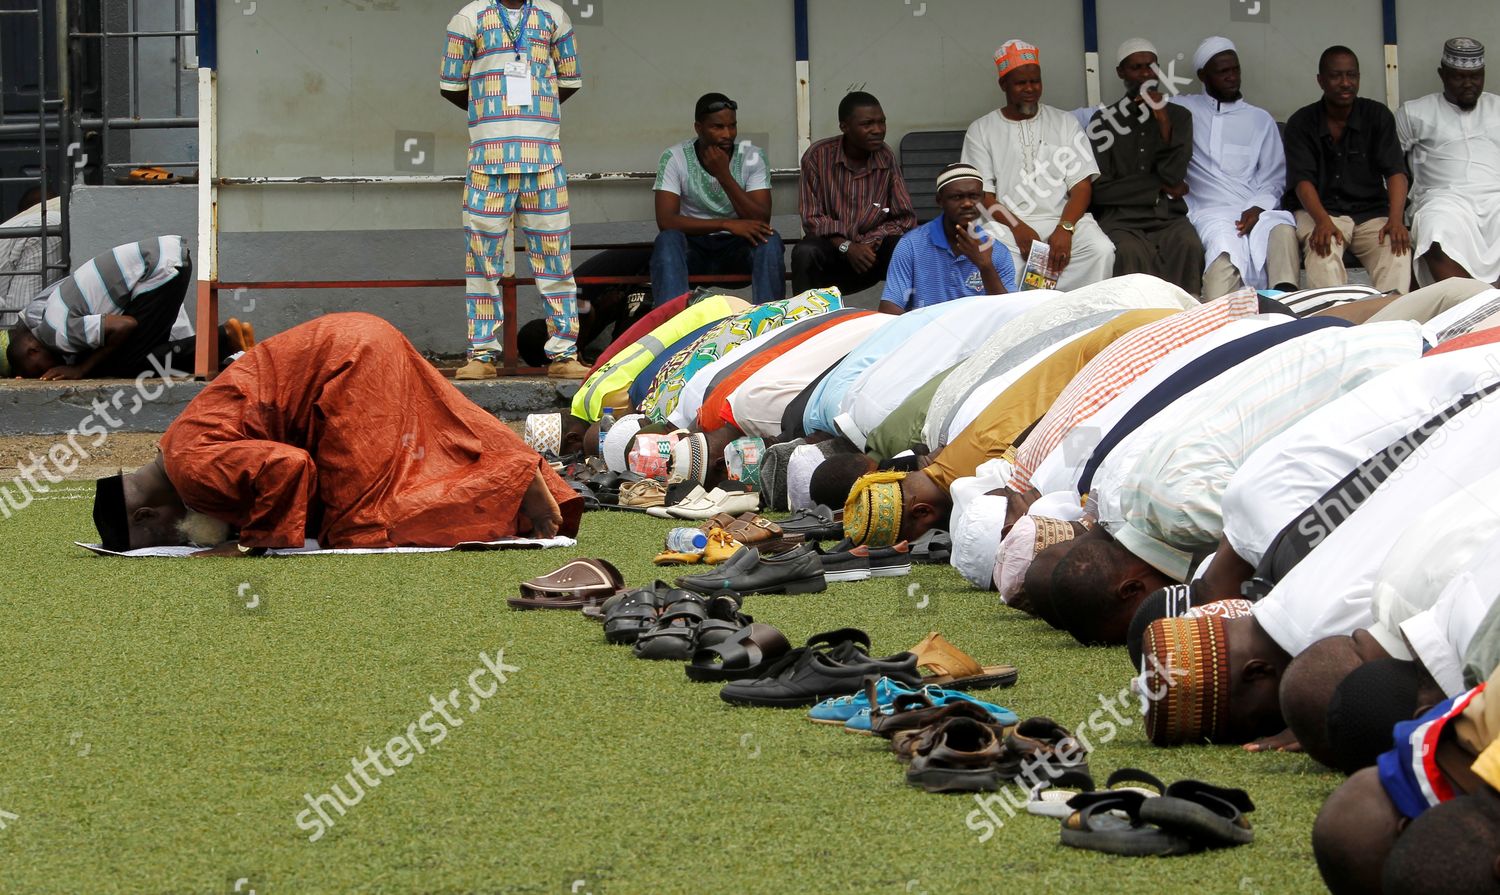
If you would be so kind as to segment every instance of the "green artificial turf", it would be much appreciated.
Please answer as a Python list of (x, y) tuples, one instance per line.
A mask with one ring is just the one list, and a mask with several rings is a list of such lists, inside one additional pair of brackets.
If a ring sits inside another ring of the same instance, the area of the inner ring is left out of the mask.
[[(1255, 801), (1255, 842), (1248, 847), (1173, 859), (1114, 859), (1059, 846), (1056, 820), (1018, 814), (980, 843), (972, 797), (930, 795), (905, 785), (900, 766), (878, 740), (810, 724), (800, 711), (732, 708), (719, 700), (715, 686), (689, 683), (677, 664), (636, 661), (628, 648), (605, 646), (599, 626), (571, 612), (511, 612), (503, 602), (518, 583), (578, 555), (607, 557), (636, 585), (657, 575), (649, 561), (669, 524), (639, 515), (589, 513), (576, 551), (282, 559), (122, 560), (96, 558), (70, 543), (91, 538), (89, 488), (79, 482), (0, 524), (0, 822), (0, 892), (229, 892), (241, 877), (258, 892), (582, 893), (1107, 891), (1306, 892), (1321, 889), (1308, 838), (1317, 808), (1339, 780), (1298, 755), (1253, 755), (1229, 748), (1152, 749), (1135, 721), (1090, 757), (1097, 780), (1122, 765), (1248, 789)], [(952, 568), (926, 566), (903, 578), (835, 585), (819, 596), (751, 596), (746, 610), (800, 642), (815, 632), (851, 625), (866, 629), (881, 653), (896, 653), (935, 629), (984, 662), (1017, 664), (1019, 684), (991, 694), (1022, 716), (1044, 714), (1076, 727), (1127, 682), (1124, 650), (1089, 649), (967, 587)], [(492, 699), (455, 712), (464, 723), (371, 790), (316, 843), (295, 822), (305, 800), (343, 781), (353, 758), (403, 732), (480, 665), (479, 652), (501, 650), (514, 671)]]

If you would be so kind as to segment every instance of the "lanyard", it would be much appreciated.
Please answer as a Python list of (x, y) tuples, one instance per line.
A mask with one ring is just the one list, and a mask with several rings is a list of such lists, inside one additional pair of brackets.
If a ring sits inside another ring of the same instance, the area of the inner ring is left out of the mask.
[(507, 38), (514, 50), (516, 60), (521, 60), (523, 48), (527, 45), (527, 30), (531, 5), (529, 1), (523, 4), (518, 13), (516, 30), (512, 32), (505, 8), (499, 0), (495, 0), (496, 6), (500, 14), (501, 23)]

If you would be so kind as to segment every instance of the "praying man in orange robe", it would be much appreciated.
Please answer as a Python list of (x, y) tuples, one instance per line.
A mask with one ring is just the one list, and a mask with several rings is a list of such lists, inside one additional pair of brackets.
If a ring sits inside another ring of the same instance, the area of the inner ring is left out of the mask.
[(264, 341), (236, 361), (195, 397), (165, 432), (154, 461), (131, 473), (99, 480), (93, 517), (106, 550), (189, 544), (213, 547), (222, 555), (255, 554), (267, 549), (301, 547), (309, 537), (325, 548), (444, 546), (516, 536), (576, 535), (583, 502), (518, 435), (462, 395), (389, 323), (365, 313), (324, 315)]

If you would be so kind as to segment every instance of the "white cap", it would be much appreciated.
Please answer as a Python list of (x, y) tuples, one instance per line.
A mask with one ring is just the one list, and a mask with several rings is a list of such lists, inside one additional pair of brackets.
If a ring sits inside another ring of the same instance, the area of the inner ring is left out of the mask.
[(627, 453), (631, 442), (645, 422), (645, 417), (641, 414), (630, 414), (616, 421), (606, 433), (602, 451), (605, 462), (610, 471), (622, 473), (628, 471)]

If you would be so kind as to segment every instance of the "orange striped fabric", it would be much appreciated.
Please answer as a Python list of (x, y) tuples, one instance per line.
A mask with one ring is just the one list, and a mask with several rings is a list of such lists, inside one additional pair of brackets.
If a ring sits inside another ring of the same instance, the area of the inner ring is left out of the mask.
[(1056, 399), (1047, 413), (1019, 448), (1012, 486), (1023, 489), (1030, 487), (1030, 477), (1044, 458), (1064, 440), (1071, 431), (1085, 422), (1138, 378), (1150, 370), (1170, 352), (1235, 320), (1251, 316), (1259, 312), (1259, 299), (1256, 291), (1247, 288), (1132, 331), (1118, 339), (1086, 365)]

